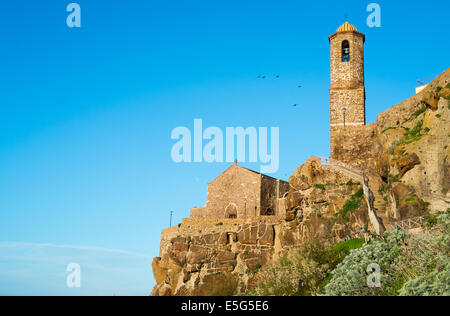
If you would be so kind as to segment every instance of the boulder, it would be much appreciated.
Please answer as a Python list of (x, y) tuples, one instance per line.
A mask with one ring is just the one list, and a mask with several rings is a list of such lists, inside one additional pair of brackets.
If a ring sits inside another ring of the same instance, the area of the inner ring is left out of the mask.
[(423, 215), (425, 212), (424, 202), (420, 198), (414, 194), (413, 190), (409, 186), (400, 183), (393, 187), (393, 191), (397, 206), (396, 215), (397, 219), (400, 220), (411, 218)]
[(438, 95), (433, 92), (429, 91), (430, 92), (425, 92), (423, 96), (422, 101), (427, 107), (434, 111), (436, 111), (438, 107), (439, 97)]
[(401, 158), (401, 159), (397, 161), (397, 166), (400, 172), (401, 177), (411, 170), (417, 165), (421, 164), (419, 157), (414, 153)]
[(190, 245), (190, 250), (187, 254), (187, 263), (192, 264), (198, 264), (203, 262), (207, 257), (207, 248), (205, 248), (195, 245)]
[(154, 277), (156, 281), (156, 284), (159, 284), (163, 282), (166, 276), (168, 270), (160, 266), (161, 258), (157, 257), (155, 257), (152, 262), (152, 268)]
[(450, 88), (446, 88), (448, 87), (441, 89), (438, 94), (439, 97), (442, 97), (448, 100), (450, 100)]
[(228, 263), (234, 263), (236, 258), (236, 254), (232, 252), (228, 251), (222, 251), (217, 255), (217, 259), (216, 259), (219, 264)]

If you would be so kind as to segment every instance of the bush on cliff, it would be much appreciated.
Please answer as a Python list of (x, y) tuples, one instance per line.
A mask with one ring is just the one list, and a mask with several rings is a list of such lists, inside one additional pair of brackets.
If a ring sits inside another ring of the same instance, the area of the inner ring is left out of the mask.
[[(367, 295), (449, 295), (450, 265), (450, 213), (436, 215), (437, 221), (427, 225), (423, 233), (413, 236), (406, 235), (399, 230), (388, 233), (385, 241), (375, 241), (351, 252), (332, 273), (333, 277), (326, 287), (325, 295), (334, 296)], [(374, 262), (381, 267), (380, 275), (381, 287), (377, 288), (369, 288), (367, 284), (367, 267)]]
[(407, 282), (402, 288), (399, 292), (399, 296), (450, 296), (450, 265), (447, 265), (446, 268), (441, 271), (434, 271), (426, 275)]
[(381, 269), (381, 280), (390, 279), (390, 275), (387, 273), (388, 269), (398, 255), (400, 251), (397, 241), (402, 236), (394, 236), (390, 243), (379, 241), (375, 241), (358, 249), (352, 250), (348, 256), (332, 271), (332, 278), (325, 288), (325, 295), (330, 296), (344, 296), (367, 295), (373, 295), (379, 293), (379, 289), (369, 288), (367, 284), (367, 268), (372, 264), (378, 264)]
[(320, 294), (328, 281), (330, 272), (349, 254), (352, 249), (361, 247), (364, 243), (364, 239), (353, 239), (333, 245), (326, 245), (316, 240), (294, 251), (286, 258), (280, 258), (275, 263), (266, 265), (257, 276), (260, 281), (260, 285), (251, 292), (250, 295), (265, 296), (307, 296)]

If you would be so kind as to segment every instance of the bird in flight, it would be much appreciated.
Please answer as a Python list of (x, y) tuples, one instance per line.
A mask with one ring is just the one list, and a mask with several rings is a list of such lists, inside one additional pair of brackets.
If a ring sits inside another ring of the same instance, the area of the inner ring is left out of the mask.
[(276, 75), (277, 80), (279, 77), (280, 79), (280, 75)]
[(301, 88), (302, 86), (303, 85), (299, 85), (298, 88)]
[(293, 107), (297, 107), (297, 104), (293, 104)]

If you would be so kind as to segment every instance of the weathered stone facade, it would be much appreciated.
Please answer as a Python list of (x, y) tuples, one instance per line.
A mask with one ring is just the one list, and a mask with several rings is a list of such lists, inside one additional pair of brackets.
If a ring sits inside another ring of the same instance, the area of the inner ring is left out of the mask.
[(348, 126), (344, 129), (341, 127), (331, 127), (330, 138), (331, 147), (330, 158), (347, 163), (353, 166), (361, 168), (365, 170), (372, 169), (375, 167), (375, 156), (372, 137), (372, 130), (368, 124), (364, 126)]
[(208, 184), (208, 189), (206, 206), (192, 208), (190, 216), (194, 218), (246, 218), (269, 215), (275, 215), (279, 213), (278, 201), (289, 189), (289, 184), (284, 181), (275, 179), (234, 164), (215, 179)]
[(364, 34), (357, 32), (354, 27), (346, 23), (335, 33), (329, 37), (330, 45), (330, 72), (331, 76), (330, 99), (330, 126), (331, 130), (330, 147), (330, 152), (331, 158), (338, 159), (338, 153), (346, 148), (343, 143), (346, 139), (341, 136), (346, 133), (348, 128), (353, 128), (352, 131), (356, 131), (353, 127), (363, 126), (366, 124), (365, 109), (364, 62), (364, 46), (365, 38)]

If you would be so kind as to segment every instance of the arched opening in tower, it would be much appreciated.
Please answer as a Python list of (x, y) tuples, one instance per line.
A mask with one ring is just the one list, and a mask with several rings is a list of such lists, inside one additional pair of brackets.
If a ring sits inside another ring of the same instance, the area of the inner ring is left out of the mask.
[(350, 45), (348, 40), (344, 40), (342, 43), (342, 61), (345, 62), (349, 62), (350, 60)]

